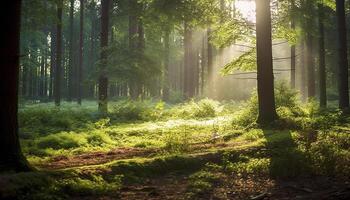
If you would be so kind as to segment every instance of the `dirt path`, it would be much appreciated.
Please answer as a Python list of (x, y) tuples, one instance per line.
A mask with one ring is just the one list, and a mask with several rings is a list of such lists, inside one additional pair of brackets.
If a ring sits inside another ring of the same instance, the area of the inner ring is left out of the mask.
[[(86, 153), (79, 155), (67, 157), (65, 156), (60, 156), (52, 158), (50, 161), (38, 165), (39, 168), (53, 170), (71, 168), (76, 167), (96, 165), (107, 163), (114, 161), (128, 159), (132, 159), (138, 157), (146, 158), (150, 158), (155, 156), (161, 154), (163, 150), (158, 148), (149, 149), (141, 148), (134, 148), (130, 147), (128, 148), (118, 148), (108, 152), (96, 152)], [(221, 149), (229, 147), (230, 145), (223, 143), (200, 143), (192, 145), (190, 151), (192, 155), (199, 152), (204, 152), (212, 148), (216, 148)], [(235, 144), (236, 147), (242, 144)]]
[[(295, 180), (274, 180), (269, 177), (253, 176), (247, 176), (245, 177), (233, 175), (228, 175), (220, 181), (220, 184), (216, 185), (213, 191), (209, 193), (200, 195), (197, 199), (211, 199), (224, 200), (228, 199), (235, 200), (247, 199), (258, 200), (293, 200), (297, 199), (304, 200), (345, 200), (350, 199), (350, 181), (339, 181), (325, 177), (321, 177), (299, 178)], [(125, 185), (117, 194), (119, 195), (99, 197), (80, 197), (75, 199), (95, 199), (108, 200), (112, 199), (133, 200), (175, 200), (190, 199), (187, 194), (189, 183), (188, 175), (176, 175), (171, 173), (163, 176), (151, 178), (141, 183)], [(39, 166), (48, 169), (62, 169), (74, 167), (96, 165), (124, 159), (129, 159), (137, 157), (148, 158), (153, 157), (159, 153), (160, 149), (126, 148), (119, 148), (109, 152), (96, 152), (70, 157), (57, 157), (44, 165)], [(214, 144), (196, 144), (191, 146), (191, 153), (199, 152), (204, 153), (212, 148), (224, 149), (227, 148), (232, 148), (232, 146), (225, 143), (218, 143)], [(234, 144), (238, 148), (242, 144)]]
[(130, 159), (136, 157), (150, 157), (155, 154), (159, 151), (156, 149), (131, 148), (119, 148), (108, 152), (97, 152), (87, 153), (75, 156), (69, 157), (63, 156), (55, 157), (48, 162), (43, 164), (39, 165), (40, 168), (49, 169), (61, 169), (75, 167), (83, 166), (96, 165), (106, 163), (117, 160)]

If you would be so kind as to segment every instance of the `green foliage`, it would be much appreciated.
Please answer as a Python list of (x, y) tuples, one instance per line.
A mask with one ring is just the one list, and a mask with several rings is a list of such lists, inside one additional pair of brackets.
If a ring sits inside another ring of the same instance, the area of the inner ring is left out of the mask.
[(218, 114), (222, 109), (222, 107), (220, 107), (220, 103), (216, 101), (208, 99), (203, 99), (197, 102), (193, 100), (187, 103), (183, 104), (181, 104), (170, 109), (168, 113), (171, 117), (178, 118), (189, 119), (194, 118), (196, 119), (214, 117), (218, 115)]
[(225, 168), (227, 171), (239, 174), (267, 174), (269, 173), (270, 165), (270, 159), (264, 158), (239, 158), (248, 161), (229, 162), (229, 161), (224, 164), (226, 164)]
[[(294, 90), (290, 89), (285, 82), (278, 82), (275, 87), (275, 95), (276, 109), (278, 113), (282, 120), (286, 120), (287, 121), (293, 119), (293, 120), (298, 117), (305, 116), (306, 112), (301, 105), (299, 101), (298, 93)], [(258, 114), (258, 100), (257, 93), (258, 92), (254, 91), (249, 101), (248, 101), (242, 105), (240, 111), (235, 114), (234, 124), (242, 126), (249, 127), (256, 126), (256, 121)], [(305, 108), (312, 109), (310, 105)]]
[(60, 191), (64, 193), (69, 195), (80, 196), (100, 195), (107, 194), (112, 192), (116, 192), (121, 186), (121, 178), (120, 176), (116, 176), (107, 182), (102, 176), (100, 176), (92, 175), (92, 176), (87, 179), (88, 178), (82, 178), (78, 177), (73, 179), (65, 179), (61, 181), (58, 182), (56, 187), (60, 188)]
[(204, 197), (205, 195), (210, 193), (214, 188), (215, 184), (217, 184), (220, 180), (220, 176), (217, 174), (204, 170), (199, 171), (193, 174), (189, 177), (189, 185), (187, 189), (187, 194), (190, 199), (202, 199), (199, 197)]
[(166, 135), (164, 141), (165, 141), (165, 145), (164, 150), (169, 153), (181, 153), (188, 152), (190, 149), (190, 142), (192, 137), (192, 133), (190, 133), (186, 128), (182, 130), (184, 131), (178, 132), (171, 132)]
[(88, 197), (100, 195), (110, 195), (116, 192), (121, 186), (121, 178), (118, 176), (105, 180), (102, 176), (98, 175), (80, 176), (78, 173), (70, 172), (48, 173), (40, 172), (34, 172), (30, 173), (24, 173), (11, 175), (1, 176), (1, 182), (0, 197), (3, 199), (44, 200), (57, 200), (70, 199), (76, 197)]
[(87, 141), (85, 137), (72, 132), (61, 132), (61, 133), (49, 135), (41, 138), (36, 141), (36, 145), (40, 148), (46, 149), (47, 148), (51, 148), (55, 150), (62, 149), (70, 149), (85, 145), (87, 144)]
[(252, 71), (256, 70), (256, 50), (255, 48), (251, 48), (251, 49), (245, 52), (237, 58), (235, 59), (231, 62), (227, 64), (221, 69), (221, 73), (224, 75), (227, 75), (235, 72), (236, 71)]
[(122, 121), (135, 121), (140, 120), (144, 121), (155, 120), (159, 119), (162, 117), (162, 113), (165, 107), (165, 106), (164, 102), (152, 103), (154, 102), (144, 101), (134, 101), (126, 100), (124, 101), (120, 101), (113, 105), (110, 113), (110, 117), (115, 120)]
[(312, 161), (315, 172), (321, 174), (325, 175), (346, 176), (350, 176), (350, 137), (348, 133), (342, 132), (325, 132), (319, 134), (316, 142), (312, 143), (308, 152)]
[(57, 132), (64, 131), (69, 131), (75, 129), (79, 129), (86, 128), (90, 121), (94, 121), (94, 117), (90, 114), (94, 111), (90, 109), (77, 109), (70, 106), (63, 106), (60, 108), (55, 108), (48, 105), (41, 105), (39, 106), (33, 106), (25, 108), (19, 110), (19, 118), (20, 136), (24, 138), (28, 138), (33, 137), (39, 135), (45, 135)]

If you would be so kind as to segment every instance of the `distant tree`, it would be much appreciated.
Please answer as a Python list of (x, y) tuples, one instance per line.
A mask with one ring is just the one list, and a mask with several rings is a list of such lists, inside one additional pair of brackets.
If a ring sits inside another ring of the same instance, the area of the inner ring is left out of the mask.
[(55, 104), (56, 106), (60, 106), (61, 100), (61, 90), (62, 66), (62, 16), (63, 4), (63, 0), (58, 0), (57, 5), (57, 11), (56, 38), (56, 61), (56, 66), (54, 74), (55, 74), (54, 81), (54, 94)]
[(100, 65), (99, 84), (98, 88), (99, 96), (99, 111), (102, 113), (107, 113), (108, 111), (108, 85), (107, 68), (107, 64), (108, 55), (107, 53), (108, 41), (109, 13), (109, 7), (110, 3), (109, 0), (102, 0), (101, 3), (101, 46)]
[(168, 101), (169, 100), (170, 90), (170, 80), (169, 76), (170, 66), (170, 29), (167, 27), (165, 31), (164, 40), (164, 61), (164, 80), (163, 95), (163, 99), (164, 101)]
[(70, 4), (69, 21), (69, 49), (68, 68), (69, 66), (68, 73), (68, 101), (71, 101), (74, 92), (73, 88), (74, 83), (73, 78), (73, 66), (74, 68), (73, 60), (74, 50), (73, 52), (74, 46), (73, 42), (74, 40), (73, 36), (74, 34), (74, 6), (75, 0), (70, 0)]
[(273, 65), (272, 56), (272, 46), (271, 19), (270, 0), (256, 0), (256, 22), (257, 60), (258, 95), (259, 109), (258, 124), (267, 124), (272, 122), (277, 119), (276, 106), (275, 108), (274, 85)]
[(18, 118), (17, 114), (18, 110), (18, 94), (19, 62), (19, 52), (20, 30), (20, 16), (21, 0), (4, 1), (0, 9), (3, 16), (7, 18), (2, 17), (0, 22), (6, 29), (0, 38), (0, 48), (1, 52), (0, 65), (0, 96), (1, 94), (0, 103), (2, 107), (0, 113), (1, 134), (0, 135), (0, 171), (6, 171), (10, 170), (19, 171), (29, 171), (30, 168), (26, 160), (21, 152), (20, 144), (18, 136)]
[(194, 55), (193, 49), (194, 51), (193, 44), (193, 31), (191, 25), (190, 25), (186, 22), (185, 21), (184, 30), (184, 93), (185, 97), (189, 99), (194, 97), (195, 93), (195, 87), (194, 72), (195, 74), (194, 65)]
[(79, 59), (78, 74), (78, 84), (77, 89), (78, 87), (77, 94), (77, 101), (79, 105), (81, 105), (82, 97), (82, 85), (83, 77), (82, 79), (83, 73), (83, 54), (84, 36), (84, 0), (80, 0), (80, 27), (79, 52)]
[[(291, 47), (291, 87), (294, 88), (296, 87), (296, 46), (294, 43)], [(291, 13), (292, 11), (291, 20), (291, 29), (294, 30), (295, 30), (296, 26), (294, 13), (295, 7), (295, 0), (291, 0)]]
[(324, 8), (322, 3), (318, 3), (318, 10), (319, 18), (318, 16), (319, 28), (319, 81), (320, 99), (320, 105), (321, 107), (325, 107), (327, 106), (327, 102), (326, 83), (326, 71), (325, 52), (325, 44), (324, 39), (325, 41), (324, 21)]
[(338, 30), (338, 41), (339, 49), (338, 56), (339, 54), (338, 76), (338, 80), (339, 102), (339, 108), (343, 110), (348, 109), (349, 107), (349, 96), (348, 75), (348, 69), (347, 48), (347, 33), (346, 28), (345, 7), (345, 0), (336, 0), (336, 11)]

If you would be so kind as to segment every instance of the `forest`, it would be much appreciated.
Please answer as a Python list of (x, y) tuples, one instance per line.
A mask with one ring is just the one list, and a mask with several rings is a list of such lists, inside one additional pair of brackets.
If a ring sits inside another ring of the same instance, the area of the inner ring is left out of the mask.
[(349, 90), (350, 0), (7, 0), (2, 2), (0, 22), (3, 27), (0, 45), (0, 199), (9, 200), (167, 200), (350, 200), (350, 109)]

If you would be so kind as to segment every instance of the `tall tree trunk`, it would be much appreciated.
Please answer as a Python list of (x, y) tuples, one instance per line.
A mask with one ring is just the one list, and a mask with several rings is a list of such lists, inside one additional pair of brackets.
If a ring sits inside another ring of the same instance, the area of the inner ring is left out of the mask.
[(78, 83), (77, 98), (77, 102), (80, 106), (81, 105), (82, 97), (82, 86), (83, 78), (82, 80), (83, 74), (83, 54), (84, 36), (84, 32), (83, 34), (84, 28), (84, 0), (80, 0), (80, 32), (79, 51), (79, 57), (78, 76)]
[(327, 106), (327, 102), (326, 83), (326, 76), (325, 49), (325, 44), (324, 39), (325, 35), (324, 28), (324, 24), (323, 19), (324, 21), (323, 13), (324, 11), (322, 2), (318, 4), (319, 24), (319, 71), (319, 80), (320, 100), (320, 105), (321, 107), (325, 107)]
[(56, 106), (60, 106), (61, 100), (61, 90), (62, 66), (62, 14), (63, 4), (63, 0), (59, 0), (57, 4), (57, 22), (56, 43), (57, 41), (56, 50), (56, 68), (55, 72), (54, 89), (54, 94), (55, 104)]
[[(132, 55), (133, 53), (133, 57), (136, 57), (137, 45), (137, 41), (138, 27), (136, 11), (137, 9), (137, 1), (135, 0), (130, 0), (129, 3), (129, 31), (129, 50)], [(129, 87), (129, 91), (130, 95), (133, 100), (137, 100), (138, 96), (138, 86), (139, 84), (137, 78), (130, 80)], [(133, 63), (131, 63), (130, 69), (134, 69), (135, 67)]]
[[(294, 43), (291, 48), (291, 87), (294, 88), (296, 87), (296, 46)], [(295, 30), (295, 23), (294, 14), (291, 18), (291, 29)], [(295, 6), (295, 0), (291, 0), (291, 10), (293, 13)]]
[(75, 0), (70, 0), (70, 5), (69, 24), (69, 57), (68, 82), (68, 101), (71, 101), (74, 91), (73, 71), (74, 71), (73, 66), (74, 68), (73, 59), (73, 54), (74, 54), (73, 50), (74, 46), (73, 41), (74, 41), (73, 37), (74, 33), (74, 6)]
[(55, 27), (52, 27), (51, 34), (50, 33), (51, 38), (50, 51), (51, 51), (50, 60), (50, 73), (49, 90), (49, 99), (52, 100), (54, 91), (54, 80), (56, 65), (56, 59), (57, 41), (56, 43), (57, 35), (57, 31)]
[(302, 100), (305, 101), (306, 101), (307, 97), (306, 90), (307, 80), (306, 75), (307, 71), (305, 63), (305, 59), (306, 49), (304, 39), (303, 40), (300, 45), (301, 47), (301, 51), (300, 66), (301, 81), (300, 86), (300, 91), (302, 95)]
[(257, 72), (259, 112), (258, 121), (259, 124), (268, 124), (272, 122), (277, 119), (277, 115), (275, 106), (274, 87), (273, 63), (272, 58), (272, 45), (271, 22), (271, 18), (270, 1), (268, 0), (260, 1), (262, 0), (256, 0), (256, 24), (257, 46)]
[(201, 75), (200, 92), (201, 94), (204, 98), (204, 93), (205, 77), (205, 69), (207, 69), (207, 60), (205, 54), (206, 56), (206, 50), (205, 46), (206, 48), (207, 35), (204, 37), (203, 37), (201, 49)]
[(306, 55), (307, 73), (307, 78), (308, 98), (314, 98), (316, 94), (315, 87), (315, 65), (313, 55), (313, 38), (311, 33), (307, 33), (306, 40)]
[(108, 57), (107, 50), (108, 44), (108, 40), (109, 14), (109, 10), (110, 0), (102, 0), (101, 3), (101, 56), (100, 69), (99, 86), (98, 90), (99, 94), (99, 112), (102, 113), (107, 113), (108, 111), (108, 82), (107, 71)]
[[(138, 34), (137, 47), (138, 55), (142, 58), (144, 54), (145, 46), (145, 35), (143, 22), (142, 18), (138, 17), (137, 36)], [(137, 97), (142, 97), (141, 99), (143, 100), (142, 92), (143, 86), (143, 81), (137, 81), (136, 93)], [(159, 87), (159, 92), (161, 88), (162, 87)], [(160, 85), (161, 84), (157, 85), (160, 86)], [(160, 97), (160, 95), (157, 96)]]
[(184, 61), (184, 86), (185, 96), (188, 100), (189, 99), (193, 98), (195, 94), (195, 87), (194, 82), (195, 84), (194, 75), (195, 71), (194, 70), (194, 60), (193, 51), (192, 36), (193, 32), (191, 26), (190, 28), (187, 22), (185, 22), (184, 45), (185, 56)]
[[(97, 25), (96, 9), (96, 5), (94, 1), (92, 1), (91, 4), (91, 11), (90, 9), (91, 15), (91, 24), (90, 41), (89, 60), (89, 67), (88, 71), (94, 71), (96, 59), (96, 51), (96, 37), (97, 39), (96, 33)], [(95, 91), (94, 93), (95, 84), (93, 81), (89, 81), (88, 83), (87, 90), (87, 97), (92, 98), (94, 97)]]
[(0, 134), (0, 171), (6, 171), (10, 170), (21, 171), (28, 171), (31, 169), (21, 151), (18, 135), (18, 96), (19, 56), (20, 26), (21, 0), (4, 1), (1, 7), (1, 12), (6, 18), (2, 17), (0, 23), (7, 29), (3, 33), (2, 37), (0, 37), (1, 64), (0, 69), (0, 94), (2, 98), (0, 98), (0, 103), (2, 107), (0, 114), (1, 131)]
[(165, 35), (164, 40), (165, 40), (164, 45), (164, 78), (163, 97), (163, 101), (167, 101), (169, 100), (170, 88), (170, 80), (169, 76), (170, 68), (170, 32), (170, 28), (167, 27), (165, 31)]
[(42, 50), (41, 53), (42, 53), (41, 58), (40, 70), (39, 89), (39, 94), (40, 98), (43, 98), (44, 96), (44, 88), (45, 72), (45, 58), (46, 60), (45, 50)]
[(214, 74), (213, 56), (213, 46), (210, 41), (211, 36), (211, 32), (212, 32), (210, 28), (208, 28), (207, 31), (207, 81), (208, 95), (209, 97), (213, 97), (212, 94), (214, 94)]
[(339, 59), (339, 63), (338, 78), (339, 84), (338, 82), (339, 98), (339, 108), (343, 110), (348, 109), (349, 107), (349, 97), (348, 76), (348, 69), (347, 48), (347, 43), (345, 11), (345, 0), (336, 0), (336, 10), (338, 29), (338, 37), (339, 53), (338, 51)]

